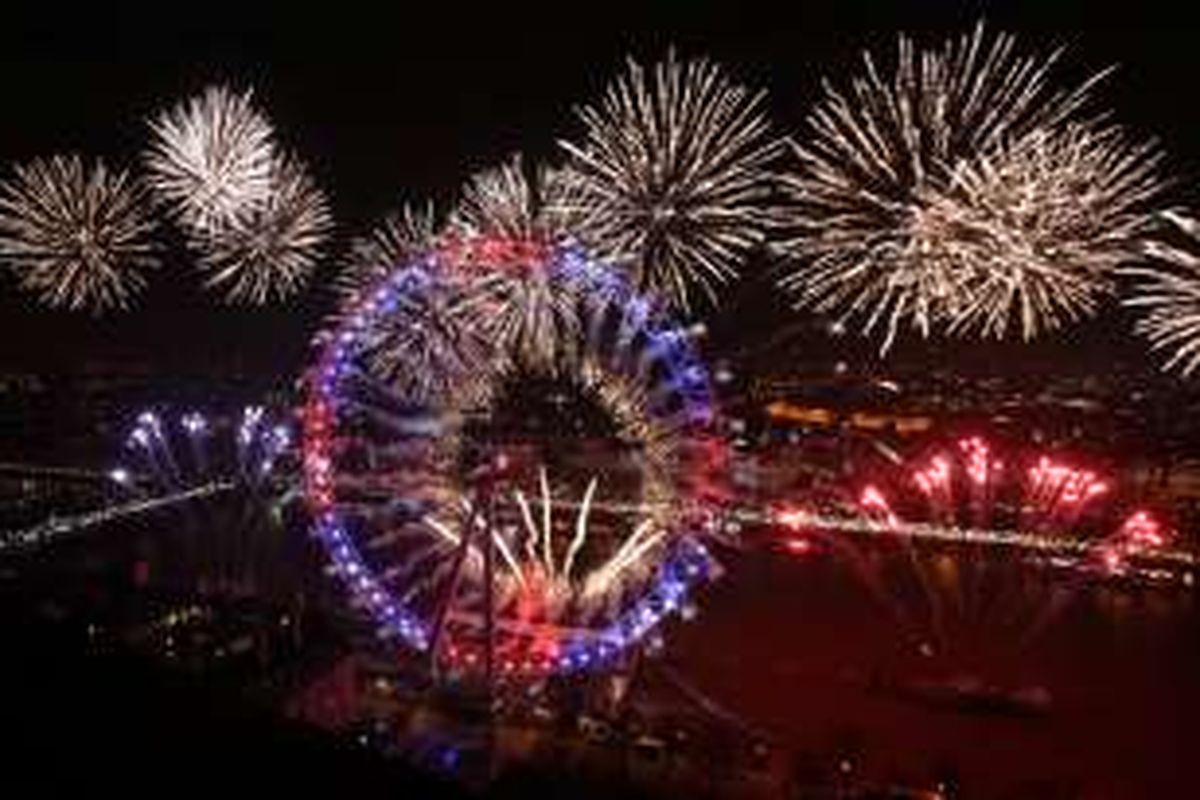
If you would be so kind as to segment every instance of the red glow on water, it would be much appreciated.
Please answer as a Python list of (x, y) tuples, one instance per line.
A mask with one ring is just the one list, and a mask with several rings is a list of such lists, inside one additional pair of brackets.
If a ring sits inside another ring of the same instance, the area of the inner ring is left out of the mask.
[(1130, 514), (1116, 531), (1099, 544), (1096, 552), (1105, 570), (1111, 573), (1120, 573), (1124, 571), (1129, 560), (1145, 556), (1166, 546), (1171, 536), (1170, 532), (1164, 529), (1155, 517), (1145, 510), (1139, 510)]
[(796, 508), (779, 508), (772, 513), (772, 518), (776, 524), (788, 530), (789, 534), (776, 539), (776, 546), (788, 554), (797, 557), (802, 557), (812, 554), (816, 549), (816, 544), (810, 537), (802, 534), (810, 526), (811, 520), (809, 512)]
[(879, 488), (869, 484), (862, 491), (859, 498), (859, 505), (866, 512), (876, 517), (881, 517), (886, 520), (889, 525), (897, 525), (898, 519), (892, 510), (887, 498)]
[(884, 495), (878, 488), (873, 485), (868, 485), (862, 491), (859, 502), (864, 509), (890, 513), (891, 509)]
[(776, 509), (772, 514), (772, 518), (777, 525), (793, 530), (798, 530), (805, 527), (808, 515), (804, 510), (796, 508), (788, 508), (784, 508)]
[(783, 546), (786, 551), (791, 554), (797, 556), (806, 556), (814, 552), (814, 544), (810, 539), (802, 537), (793, 537), (784, 541)]
[(1159, 548), (1166, 544), (1166, 534), (1156, 519), (1146, 511), (1142, 510), (1130, 514), (1116, 534), (1119, 541), (1127, 547), (1138, 551)]
[(1116, 548), (1110, 547), (1103, 548), (1101, 557), (1104, 566), (1107, 571), (1111, 573), (1118, 573), (1124, 570), (1124, 560)]

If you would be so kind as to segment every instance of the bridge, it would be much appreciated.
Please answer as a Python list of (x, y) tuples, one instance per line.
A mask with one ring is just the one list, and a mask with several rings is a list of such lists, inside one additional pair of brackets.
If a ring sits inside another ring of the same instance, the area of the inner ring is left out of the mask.
[(97, 509), (61, 517), (53, 516), (44, 522), (25, 528), (0, 532), (0, 555), (34, 549), (49, 544), (65, 537), (81, 534), (91, 529), (120, 520), (139, 516), (170, 507), (213, 496), (233, 489), (237, 484), (230, 481), (215, 481), (168, 494), (149, 498), (138, 498)]

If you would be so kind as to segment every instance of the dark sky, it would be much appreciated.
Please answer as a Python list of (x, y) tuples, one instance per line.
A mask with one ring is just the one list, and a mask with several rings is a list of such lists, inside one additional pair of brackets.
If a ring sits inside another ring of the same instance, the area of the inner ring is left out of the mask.
[[(131, 166), (144, 139), (145, 116), (214, 80), (252, 86), (287, 146), (304, 155), (333, 200), (341, 242), (401, 202), (433, 198), (445, 206), (464, 177), (519, 150), (540, 158), (554, 155), (554, 139), (576, 132), (571, 107), (596, 96), (627, 53), (653, 59), (674, 42), (685, 54), (710, 54), (746, 82), (767, 87), (779, 130), (795, 132), (822, 74), (839, 75), (855, 65), (862, 47), (889, 48), (896, 31), (966, 30), (982, 14), (997, 27), (1022, 31), (1029, 46), (1068, 45), (1067, 78), (1117, 62), (1122, 68), (1100, 93), (1120, 121), (1160, 139), (1171, 154), (1171, 171), (1189, 185), (1198, 168), (1196, 82), (1200, 48), (1181, 11), (1160, 13), (1144, 3), (1107, 14), (1091, 4), (912, 2), (789, 3), (788, 12), (757, 10), (745, 3), (561, 4), (539, 14), (493, 3), (482, 15), (465, 3), (289, 3), (94, 3), (85, 12), (52, 2), (21, 4), (0, 29), (0, 96), (4, 97), (0, 160), (6, 163), (73, 149)], [(290, 306), (265, 312), (230, 312), (200, 293), (186, 263), (172, 263), (158, 273), (137, 311), (96, 321), (74, 315), (38, 311), (0, 282), (0, 368), (71, 370), (90, 360), (144, 358), (168, 368), (238, 360), (257, 368), (291, 368), (303, 358), (304, 344), (329, 299), (318, 292)]]

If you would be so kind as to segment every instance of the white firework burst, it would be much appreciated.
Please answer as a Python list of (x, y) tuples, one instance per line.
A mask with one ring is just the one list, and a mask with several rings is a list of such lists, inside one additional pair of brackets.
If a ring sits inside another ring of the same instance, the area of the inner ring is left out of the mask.
[[(525, 263), (519, 254), (512, 264), (474, 276), (465, 294), (465, 307), (470, 314), (469, 327), (500, 351), (515, 354), (518, 358), (544, 364), (553, 360), (563, 341), (573, 340), (578, 330), (578, 293), (535, 263)], [(447, 228), (448, 237), (479, 243), (512, 244), (518, 254), (528, 248), (534, 251), (571, 234), (567, 221), (569, 202), (576, 188), (565, 171), (539, 167), (528, 177), (519, 153), (502, 166), (475, 173), (463, 187), (461, 201), (452, 213)]]
[(1161, 241), (1150, 241), (1146, 248), (1147, 255), (1160, 263), (1155, 266), (1142, 266), (1125, 269), (1125, 273), (1140, 280), (1132, 294), (1123, 301), (1125, 305), (1142, 310), (1143, 315), (1136, 325), (1136, 330), (1147, 339), (1153, 349), (1167, 352), (1164, 370), (1175, 370), (1185, 377), (1191, 376), (1200, 366), (1200, 254), (1200, 223), (1194, 217), (1169, 211), (1161, 215), (1188, 240), (1187, 250)]
[(501, 271), (474, 281), (469, 288), (464, 304), (470, 316), (467, 324), (479, 337), (488, 342), (499, 352), (532, 365), (550, 366), (562, 353), (565, 343), (575, 342), (579, 334), (581, 319), (578, 307), (581, 297), (574, 287), (555, 279), (543, 270), (532, 270), (524, 275)]
[(251, 90), (238, 94), (224, 86), (210, 86), (199, 95), (182, 102), (149, 121), (153, 136), (145, 157), (152, 189), (192, 236), (214, 235), (237, 220), (259, 210), (266, 202), (272, 188), (272, 172), (275, 159), (274, 130), (268, 119), (254, 107)]
[(145, 286), (143, 271), (158, 266), (157, 248), (151, 236), (156, 228), (148, 212), (147, 192), (123, 171), (112, 172), (99, 160), (89, 169), (78, 154), (37, 159), (15, 168), (13, 176), (0, 183), (0, 261), (14, 272), (22, 288), (35, 294), (51, 308), (88, 309), (98, 313), (111, 308), (123, 308)]
[(793, 259), (794, 269), (780, 283), (802, 306), (838, 316), (841, 325), (857, 318), (867, 336), (883, 331), (882, 351), (888, 350), (902, 324), (909, 324), (924, 336), (962, 301), (963, 279), (945, 259), (927, 257), (930, 205), (939, 202), (964, 164), (1016, 141), (1033, 130), (1055, 128), (1079, 113), (1103, 71), (1070, 90), (1055, 89), (1049, 79), (1062, 50), (1047, 55), (1018, 55), (1013, 35), (986, 36), (982, 23), (971, 34), (945, 42), (939, 50), (918, 50), (911, 39), (901, 35), (893, 74), (884, 75), (869, 52), (864, 53), (864, 73), (852, 79), (848, 91), (825, 81), (822, 98), (809, 114), (805, 136), (791, 145), (799, 166), (784, 181), (792, 203), (785, 220), (790, 233), (781, 246)]
[(465, 236), (487, 235), (529, 240), (554, 240), (570, 234), (573, 213), (578, 206), (577, 183), (573, 180), (574, 172), (539, 165), (528, 176), (519, 153), (515, 154), (506, 164), (476, 173), (464, 185), (460, 202), (451, 215), (448, 228), (453, 232)]
[(639, 286), (660, 292), (680, 308), (688, 311), (697, 291), (714, 301), (717, 287), (733, 278), (749, 253), (764, 241), (775, 179), (771, 166), (783, 144), (771, 136), (765, 109), (765, 92), (752, 92), (728, 79), (717, 65), (704, 59), (679, 62), (673, 51), (649, 73), (631, 58), (627, 72), (611, 84), (599, 105), (578, 109), (587, 132), (581, 143), (562, 142), (575, 191), (568, 209), (580, 235), (598, 256), (633, 269)]
[(271, 171), (270, 190), (263, 205), (247, 216), (237, 218), (221, 231), (193, 243), (200, 251), (199, 267), (206, 275), (205, 286), (223, 291), (227, 302), (260, 304), (288, 298), (302, 289), (321, 259), (323, 247), (332, 228), (332, 217), (327, 200), (299, 160), (292, 157), (281, 157)]
[(1117, 129), (1072, 124), (1055, 131), (1039, 129), (1014, 144), (960, 165), (947, 192), (919, 210), (914, 223), (914, 243), (925, 261), (939, 263), (937, 271), (954, 278), (956, 289), (943, 300), (950, 333), (970, 333), (1002, 338), (1018, 328), (1025, 341), (1094, 313), (1101, 298), (1112, 293), (1117, 268), (1139, 257), (1144, 238), (1152, 227), (1151, 205), (1163, 188), (1157, 169), (1162, 155), (1152, 143), (1133, 143)]

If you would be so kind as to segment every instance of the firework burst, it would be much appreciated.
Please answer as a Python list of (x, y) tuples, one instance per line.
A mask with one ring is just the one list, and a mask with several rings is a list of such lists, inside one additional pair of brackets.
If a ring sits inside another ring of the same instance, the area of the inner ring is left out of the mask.
[(1200, 223), (1191, 217), (1174, 212), (1164, 212), (1163, 217), (1190, 241), (1186, 250), (1158, 241), (1150, 241), (1147, 246), (1147, 254), (1160, 262), (1162, 266), (1129, 268), (1126, 273), (1140, 280), (1135, 293), (1124, 301), (1125, 305), (1143, 310), (1143, 314), (1135, 329), (1148, 340), (1152, 348), (1169, 353), (1163, 368), (1167, 370), (1176, 370), (1185, 377), (1192, 375), (1200, 365), (1200, 257), (1196, 253), (1196, 243), (1200, 241)]
[(577, 113), (587, 129), (582, 143), (563, 142), (575, 192), (568, 209), (579, 233), (599, 256), (632, 268), (641, 287), (656, 290), (687, 311), (697, 291), (713, 301), (717, 286), (733, 278), (748, 253), (762, 242), (769, 215), (766, 205), (775, 182), (770, 165), (781, 150), (781, 143), (771, 137), (765, 111), (765, 92), (754, 93), (730, 81), (717, 65), (703, 59), (679, 62), (673, 52), (650, 73), (630, 59), (627, 73), (611, 84), (599, 105), (583, 107)]
[(578, 186), (571, 171), (540, 166), (528, 174), (518, 153), (500, 167), (484, 170), (472, 176), (463, 188), (462, 197), (449, 222), (450, 230), (464, 236), (486, 235), (533, 240), (554, 240), (570, 234), (573, 214), (578, 207)]
[[(836, 554), (895, 617), (906, 649), (914, 644), (923, 661), (932, 657), (949, 658), (955, 669), (984, 669), (1000, 651), (1029, 647), (1092, 580), (1128, 574), (1165, 576), (1164, 570), (1193, 563), (1192, 555), (1172, 548), (1176, 532), (1149, 511), (1123, 504), (1116, 485), (1102, 473), (1048, 453), (1000, 453), (982, 436), (969, 436), (928, 451), (912, 464), (890, 461), (892, 466), (869, 469), (871, 481), (835, 488), (829, 496), (811, 495), (808, 508), (788, 508), (776, 512), (775, 519), (787, 532), (782, 548), (804, 558), (816, 546)], [(900, 547), (906, 558), (881, 569), (859, 545), (869, 539), (884, 547)], [(1030, 580), (1030, 568), (1067, 572), (1074, 580), (1041, 584)]]
[[(559, 509), (575, 509), (570, 525), (563, 525), (556, 510), (551, 482), (544, 467), (538, 471), (537, 500), (533, 502), (521, 488), (512, 489), (511, 495), (500, 500), (494, 510), (497, 517), (489, 532), (504, 565), (499, 584), (502, 608), (524, 622), (569, 622), (568, 614), (589, 623), (597, 615), (614, 612), (629, 589), (647, 577), (651, 554), (662, 547), (668, 532), (659, 528), (652, 517), (639, 515), (636, 509), (597, 497), (600, 478), (592, 475), (578, 500), (559, 504)], [(463, 532), (431, 515), (422, 520), (445, 544), (460, 545)], [(467, 565), (470, 579), (482, 580), (480, 548), (477, 544)], [(467, 523), (476, 522), (479, 513), (464, 499)], [(604, 535), (593, 536), (594, 527), (604, 530)], [(605, 548), (592, 539), (605, 541)], [(633, 516), (632, 522), (622, 517)]]
[(159, 265), (152, 237), (155, 225), (146, 212), (148, 204), (144, 189), (123, 172), (111, 172), (99, 160), (89, 170), (78, 155), (38, 159), (15, 168), (15, 175), (0, 184), (0, 260), (13, 270), (23, 288), (36, 294), (45, 304), (53, 308), (88, 309), (98, 313), (114, 307), (123, 309), (145, 283), (142, 271)]
[(222, 86), (211, 86), (200, 95), (178, 104), (149, 121), (153, 138), (145, 157), (152, 189), (192, 236), (214, 235), (238, 219), (258, 210), (265, 204), (272, 189), (272, 172), (275, 159), (274, 130), (268, 119), (253, 107), (251, 91), (238, 94)]
[(470, 289), (465, 303), (470, 315), (469, 324), (482, 338), (518, 360), (546, 366), (563, 353), (564, 343), (578, 342), (581, 319), (578, 307), (581, 299), (576, 287), (554, 279), (543, 270), (520, 276), (504, 272), (477, 281)]
[(150, 409), (139, 414), (125, 441), (126, 448), (135, 457), (132, 463), (113, 470), (113, 480), (123, 485), (152, 493), (165, 494), (215, 481), (262, 489), (265, 482), (278, 478), (286, 483), (286, 476), (276, 474), (276, 468), (292, 447), (292, 434), (287, 425), (273, 418), (261, 406), (247, 406), (236, 420), (210, 417), (195, 411), (180, 415), (176, 424)]
[(289, 579), (278, 567), (284, 559), (283, 509), (296, 497), (292, 433), (286, 421), (261, 406), (246, 406), (238, 415), (208, 415), (195, 411), (169, 416), (150, 409), (139, 413), (125, 440), (125, 463), (109, 473), (122, 498), (141, 498), (144, 503), (163, 503), (177, 497), (193, 497), (192, 502), (173, 504), (174, 515), (163, 529), (170, 542), (164, 542), (161, 558), (154, 558), (153, 572), (169, 583), (178, 581), (200, 590), (238, 593), (283, 587)]
[(405, 206), (398, 212), (390, 214), (368, 234), (355, 239), (351, 244), (344, 268), (336, 280), (342, 296), (354, 295), (377, 282), (395, 270), (397, 266), (411, 261), (433, 249), (439, 227), (433, 206), (428, 204), (422, 207)]
[(421, 277), (395, 304), (390, 314), (374, 329), (364, 334), (363, 355), (371, 373), (410, 401), (426, 402), (456, 394), (464, 400), (475, 395), (467, 388), (478, 382), (480, 375), (487, 372), (485, 365), (491, 349), (471, 318), (471, 309), (462, 290), (437, 280)]
[(262, 207), (246, 217), (240, 217), (218, 233), (197, 243), (201, 250), (200, 269), (207, 274), (205, 286), (224, 290), (227, 302), (261, 304), (290, 297), (303, 287), (321, 258), (323, 246), (332, 227), (332, 218), (327, 201), (302, 164), (296, 158), (284, 157), (275, 164), (271, 173), (270, 191)]
[[(1062, 51), (1047, 56), (1017, 54), (1012, 35), (986, 36), (982, 24), (971, 34), (946, 43), (938, 50), (919, 51), (908, 37), (900, 37), (894, 74), (885, 77), (869, 52), (864, 54), (865, 73), (854, 79), (847, 91), (825, 82), (824, 95), (809, 115), (806, 137), (792, 144), (798, 167), (784, 181), (793, 202), (787, 220), (790, 233), (782, 248), (794, 258), (795, 268), (780, 284), (794, 294), (799, 305), (839, 316), (841, 321), (860, 320), (864, 335), (883, 334), (882, 350), (887, 351), (903, 323), (926, 335), (944, 315), (957, 316), (959, 306), (973, 305), (962, 294), (971, 285), (955, 268), (955, 259), (928, 257), (929, 236), (922, 236), (938, 215), (926, 210), (946, 193), (963, 164), (1015, 142), (1036, 129), (1053, 130), (1079, 111), (1103, 72), (1066, 91), (1053, 89), (1049, 77)], [(989, 326), (971, 312), (960, 322)]]
[(1163, 186), (1156, 172), (1161, 155), (1152, 143), (1133, 144), (1117, 129), (1070, 125), (1058, 131), (1037, 130), (1015, 144), (961, 165), (954, 175), (948, 192), (919, 210), (913, 227), (916, 246), (925, 261), (941, 264), (936, 271), (954, 276), (958, 290), (944, 301), (949, 333), (976, 332), (1001, 339), (1017, 328), (1026, 340), (1094, 313), (1100, 298), (1111, 293), (1117, 268), (1138, 257), (1153, 218), (1148, 210)]
[[(373, 376), (414, 401), (428, 402), (458, 388), (463, 389), (481, 367), (487, 348), (473, 326), (467, 324), (469, 308), (462, 288), (442, 279), (436, 272), (417, 267), (406, 270), (404, 281), (408, 290), (399, 296), (388, 315), (363, 337), (364, 360)], [(406, 206), (388, 216), (368, 234), (352, 241), (345, 266), (337, 280), (344, 307), (350, 307), (367, 292), (378, 291), (401, 265), (423, 263), (436, 246), (439, 228), (432, 204), (419, 207)], [(330, 320), (334, 326), (347, 322), (341, 311)]]

